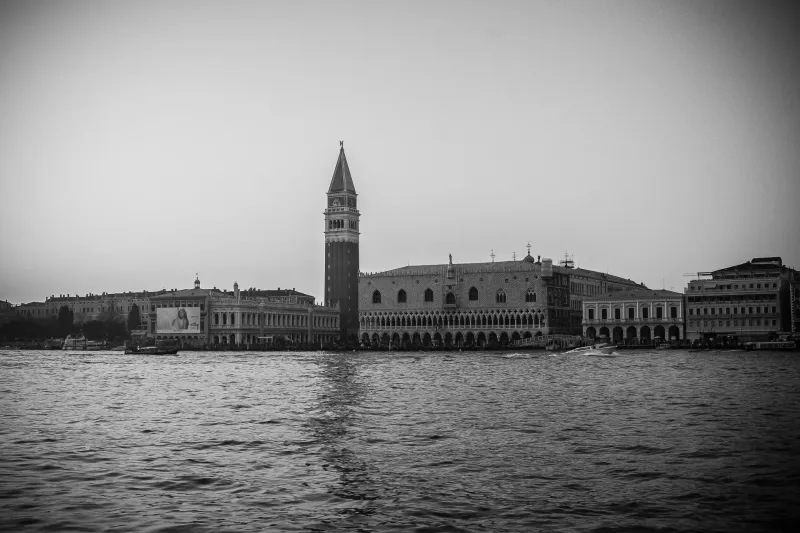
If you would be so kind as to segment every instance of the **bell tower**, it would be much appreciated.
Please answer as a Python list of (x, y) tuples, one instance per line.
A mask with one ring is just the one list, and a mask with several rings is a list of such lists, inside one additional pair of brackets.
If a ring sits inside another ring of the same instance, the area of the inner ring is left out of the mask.
[(325, 222), (325, 306), (340, 305), (340, 342), (356, 345), (358, 341), (358, 283), (359, 261), (359, 222), (360, 214), (357, 208), (357, 197), (343, 147), (343, 142), (340, 142), (340, 151), (327, 194), (327, 207), (324, 212)]

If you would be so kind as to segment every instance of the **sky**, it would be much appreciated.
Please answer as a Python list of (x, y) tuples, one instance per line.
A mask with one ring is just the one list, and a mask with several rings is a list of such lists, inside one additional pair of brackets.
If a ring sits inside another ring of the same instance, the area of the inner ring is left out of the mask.
[(175, 1), (0, 1), (0, 299), (15, 303), (44, 300), (49, 295), (188, 288), (198, 272), (203, 287), (294, 288), (322, 299), (324, 284), (324, 224), (325, 197), (342, 140), (360, 202), (360, 270), (372, 273), (413, 264), (461, 263), (521, 259), (528, 252), (558, 261), (567, 251), (581, 267), (623, 276), (653, 287), (682, 291), (690, 279), (684, 273), (713, 270), (763, 256), (781, 256), (786, 264), (800, 269), (800, 8), (797, 3), (721, 1), (338, 1), (179, 2)]

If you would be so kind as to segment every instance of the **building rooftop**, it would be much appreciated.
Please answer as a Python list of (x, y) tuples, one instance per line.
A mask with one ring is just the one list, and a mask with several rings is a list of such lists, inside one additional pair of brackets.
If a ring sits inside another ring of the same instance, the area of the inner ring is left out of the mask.
[(223, 292), (216, 289), (211, 289), (193, 288), (191, 289), (186, 289), (171, 291), (151, 297), (150, 300), (162, 300), (178, 298), (196, 298), (208, 296), (212, 292)]
[[(529, 254), (521, 260), (513, 261), (503, 261), (468, 263), (453, 263), (454, 267), (487, 272), (508, 270), (508, 267), (516, 267), (532, 271), (541, 262), (534, 262)], [(552, 265), (553, 271), (559, 273), (598, 279), (611, 282), (634, 285), (640, 285), (632, 280), (609, 274), (582, 268), (567, 268), (557, 265)], [(448, 263), (441, 264), (421, 265), (411, 265), (381, 272), (372, 273), (367, 275), (388, 275), (392, 276), (403, 275), (420, 275), (421, 270), (433, 273), (438, 270), (447, 271)]]
[(584, 301), (618, 301), (641, 300), (662, 300), (672, 298), (682, 298), (684, 294), (667, 290), (639, 289), (631, 289), (633, 290), (616, 291), (609, 293), (584, 298)]
[(750, 261), (736, 265), (716, 270), (711, 272), (712, 275), (733, 271), (754, 271), (777, 270), (775, 269), (784, 270), (788, 268), (783, 265), (781, 257), (765, 257), (763, 258), (754, 258)]

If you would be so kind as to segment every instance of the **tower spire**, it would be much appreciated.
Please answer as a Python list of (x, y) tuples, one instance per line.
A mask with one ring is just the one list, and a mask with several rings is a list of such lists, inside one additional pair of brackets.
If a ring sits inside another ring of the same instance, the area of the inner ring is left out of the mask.
[(343, 141), (340, 141), (340, 152), (329, 187), (328, 193), (345, 192), (356, 193), (352, 178), (343, 147)]

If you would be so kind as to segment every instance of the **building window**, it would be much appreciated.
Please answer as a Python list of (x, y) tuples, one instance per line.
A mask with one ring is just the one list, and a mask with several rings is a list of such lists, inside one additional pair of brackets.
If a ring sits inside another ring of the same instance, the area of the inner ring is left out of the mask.
[(407, 297), (406, 293), (402, 288), (398, 293), (397, 298), (397, 302), (400, 303), (406, 303), (407, 299)]
[(656, 318), (660, 318), (659, 319), (663, 318), (663, 307), (661, 306), (657, 306), (656, 309)]
[(670, 308), (670, 314), (671, 318), (677, 318), (677, 307), (673, 307), (675, 306), (671, 307)]
[(619, 320), (621, 317), (621, 309), (618, 308), (614, 310), (615, 318), (617, 320)]
[(469, 293), (469, 300), (472, 301), (477, 301), (478, 299), (478, 291), (474, 286), (470, 288)]
[(648, 319), (649, 317), (649, 308), (645, 307), (643, 308), (642, 309), (642, 318), (644, 319)]
[(534, 290), (532, 289), (528, 289), (525, 299), (526, 302), (536, 302), (536, 294)]
[(630, 319), (634, 319), (635, 311), (635, 309), (631, 307), (632, 308), (628, 308), (628, 318)]
[(595, 310), (593, 309), (589, 309), (588, 312), (588, 316), (589, 320), (593, 320), (595, 318), (594, 315), (595, 314), (594, 312)]
[(380, 304), (381, 302), (381, 295), (379, 291), (375, 290), (373, 294), (372, 300), (373, 304)]
[(427, 302), (433, 302), (434, 297), (433, 292), (430, 288), (429, 288), (425, 290), (424, 295), (424, 301)]
[(454, 294), (450, 291), (446, 296), (445, 304), (449, 305), (455, 305), (456, 301)]
[(496, 303), (505, 303), (506, 301), (506, 294), (501, 290), (496, 293)]

